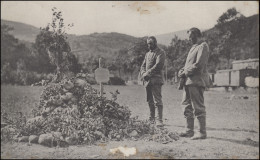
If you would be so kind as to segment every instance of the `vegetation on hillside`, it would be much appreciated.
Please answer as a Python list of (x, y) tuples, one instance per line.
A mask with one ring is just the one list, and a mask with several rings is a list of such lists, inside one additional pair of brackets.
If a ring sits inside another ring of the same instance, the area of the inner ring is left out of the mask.
[[(146, 37), (138, 38), (118, 33), (95, 33), (88, 35), (77, 36), (75, 35), (64, 35), (58, 31), (50, 31), (51, 26), (40, 29), (33, 45), (17, 39), (12, 35), (12, 28), (4, 24), (1, 28), (1, 83), (5, 83), (30, 84), (43, 78), (46, 78), (48, 74), (54, 74), (59, 68), (63, 69), (61, 62), (68, 66), (70, 71), (76, 73), (80, 71), (92, 74), (98, 66), (98, 59), (102, 58), (103, 66), (109, 69), (112, 74), (125, 80), (136, 80), (138, 76), (139, 70), (145, 54), (148, 50), (146, 43)], [(249, 17), (245, 17), (234, 8), (231, 8), (221, 15), (213, 28), (202, 32), (210, 48), (209, 68), (209, 72), (214, 72), (220, 69), (230, 69), (233, 60), (241, 60), (251, 58), (259, 58), (259, 14)], [(159, 45), (160, 48), (164, 49), (167, 55), (167, 75), (168, 79), (172, 79), (177, 71), (183, 66), (191, 45), (189, 41), (175, 36), (172, 40), (169, 46)], [(67, 57), (68, 63), (63, 60), (54, 62), (52, 56), (49, 56), (48, 51), (50, 44), (58, 42), (55, 39), (59, 37), (61, 38), (59, 42), (64, 42), (53, 48), (58, 55), (66, 55), (62, 53), (68, 53)], [(56, 19), (57, 27), (62, 24), (57, 23), (62, 19)]]

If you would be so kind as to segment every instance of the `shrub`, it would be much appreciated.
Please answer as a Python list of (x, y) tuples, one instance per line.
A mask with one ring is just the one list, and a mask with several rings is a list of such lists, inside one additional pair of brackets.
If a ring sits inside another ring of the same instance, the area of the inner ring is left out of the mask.
[(19, 69), (15, 70), (11, 69), (9, 65), (7, 64), (5, 64), (1, 69), (1, 84), (11, 84), (26, 85), (30, 85), (40, 81), (43, 79), (49, 80), (52, 79), (53, 75), (51, 74), (41, 74), (39, 73), (26, 70), (21, 70)]
[[(31, 111), (35, 118), (25, 119), (21, 116), (13, 117), (18, 120), (13, 121), (14, 119), (9, 117), (7, 113), (2, 117), (6, 117), (3, 122), (7, 124), (3, 133), (1, 127), (1, 141), (6, 139), (7, 141), (14, 140), (30, 136), (39, 136), (39, 139), (47, 134), (52, 138), (53, 134), (53, 142), (63, 142), (71, 145), (78, 144), (93, 144), (98, 141), (104, 142), (110, 140), (121, 140), (135, 138), (143, 139), (148, 141), (152, 140), (157, 142), (164, 143), (172, 142), (178, 138), (177, 134), (170, 132), (165, 128), (158, 128), (152, 124), (147, 120), (140, 120), (136, 117), (131, 117), (131, 112), (128, 107), (119, 105), (115, 100), (110, 100), (105, 97), (100, 97), (97, 90), (93, 88), (84, 80), (80, 78), (67, 78), (69, 79), (64, 79), (59, 83), (51, 83), (46, 86), (43, 91), (40, 98), (40, 103)], [(10, 131), (15, 131), (12, 138), (10, 135)], [(59, 136), (54, 136), (56, 132)], [(41, 141), (37, 141), (41, 144)]]

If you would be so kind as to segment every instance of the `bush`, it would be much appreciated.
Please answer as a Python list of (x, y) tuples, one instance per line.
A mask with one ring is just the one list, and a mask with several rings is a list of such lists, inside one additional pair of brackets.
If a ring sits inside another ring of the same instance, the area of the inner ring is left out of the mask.
[(96, 80), (95, 79), (95, 78), (87, 76), (86, 78), (85, 78), (88, 83), (92, 85), (97, 84)]
[[(64, 142), (68, 143), (69, 145), (82, 144), (93, 144), (98, 141), (103, 142), (110, 140), (120, 140), (136, 138), (143, 139), (148, 141), (152, 140), (161, 143), (166, 143), (178, 140), (178, 136), (177, 133), (170, 132), (165, 128), (159, 128), (150, 123), (148, 120), (138, 120), (138, 117), (131, 117), (131, 112), (128, 107), (122, 106), (113, 100), (110, 100), (105, 97), (100, 97), (97, 90), (93, 88), (84, 80), (80, 78), (67, 78), (58, 83), (51, 83), (46, 86), (43, 91), (40, 98), (40, 103), (33, 109), (32, 113), (35, 117), (26, 120), (21, 114), (12, 118), (7, 114), (3, 114), (4, 119), (3, 123), (6, 123), (5, 130), (1, 130), (1, 141), (7, 141), (26, 138), (28, 141), (28, 136), (39, 136), (38, 144), (49, 145), (48, 140), (51, 139), (53, 143)], [(14, 136), (10, 136), (10, 131), (14, 132)], [(47, 141), (48, 143), (42, 143)]]
[(124, 80), (122, 78), (118, 77), (110, 77), (108, 84), (111, 85), (126, 85)]
[(12, 69), (9, 63), (6, 63), (6, 65), (5, 63), (1, 69), (1, 84), (4, 83), (8, 84), (9, 83), (14, 84), (15, 82), (15, 77), (14, 73), (15, 74)]
[(24, 70), (17, 72), (18, 76), (17, 74), (17, 80), (19, 80), (15, 83), (22, 85), (30, 85), (34, 83), (38, 82), (44, 78), (45, 77), (41, 74), (39, 74), (35, 72), (25, 71)]
[(97, 84), (97, 83), (94, 77), (92, 77), (87, 74), (82, 73), (78, 73), (76, 76), (76, 77), (84, 80), (88, 82), (87, 83), (91, 84), (92, 85)]
[(15, 70), (11, 69), (9, 65), (7, 64), (5, 64), (1, 69), (1, 84), (11, 84), (26, 85), (30, 85), (40, 81), (43, 79), (47, 79), (47, 80), (51, 79), (52, 75), (50, 74), (38, 74), (40, 73), (24, 70)]

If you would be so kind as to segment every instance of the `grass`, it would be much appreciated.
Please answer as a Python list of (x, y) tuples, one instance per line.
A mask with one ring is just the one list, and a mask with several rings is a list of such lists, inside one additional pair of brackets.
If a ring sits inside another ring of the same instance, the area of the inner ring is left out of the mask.
[[(207, 114), (207, 125), (208, 139), (201, 141), (192, 141), (185, 138), (170, 144), (164, 145), (153, 142), (143, 142), (139, 141), (127, 142), (111, 142), (107, 144), (108, 149), (114, 146), (123, 145), (130, 145), (135, 146), (144, 154), (153, 152), (158, 155), (168, 155), (177, 158), (259, 158), (259, 92), (247, 92), (239, 90), (234, 92), (212, 91), (205, 91), (205, 102)], [(28, 117), (30, 117), (31, 110), (38, 103), (43, 87), (1, 85), (1, 110), (5, 110), (13, 113), (21, 111)], [(149, 116), (149, 109), (146, 100), (145, 87), (136, 85), (128, 86), (108, 86), (104, 86), (106, 98), (111, 98), (110, 93), (118, 89), (120, 93), (117, 100), (119, 104), (128, 106), (131, 111), (133, 116), (139, 116), (140, 119), (147, 119)], [(182, 96), (182, 91), (177, 90), (173, 85), (164, 85), (163, 90), (164, 116), (166, 127), (170, 130), (179, 132), (185, 129), (185, 120), (183, 116), (182, 108), (180, 104)], [(75, 147), (68, 148), (72, 151), (67, 157), (74, 158), (78, 158), (91, 155), (91, 153), (87, 153), (84, 146)], [(17, 146), (7, 145), (4, 147), (5, 151), (3, 155), (10, 153), (6, 151), (12, 151), (13, 157), (17, 157), (29, 148), (20, 144), (17, 151)], [(42, 146), (37, 146), (42, 152), (35, 151), (29, 154), (30, 156), (39, 154), (40, 157), (55, 158), (53, 149), (40, 149)], [(101, 153), (93, 151), (93, 154), (101, 154), (101, 158), (107, 158), (108, 156), (105, 151)], [(248, 99), (243, 99), (233, 98), (231, 101), (230, 97), (242, 97), (247, 95)], [(92, 87), (99, 89), (98, 84)], [(56, 158), (64, 158), (62, 154)], [(90, 149), (100, 149), (94, 146)], [(64, 154), (68, 152), (64, 150)], [(54, 154), (49, 155), (49, 152)], [(197, 122), (195, 126), (197, 129)]]
[[(205, 91), (205, 102), (207, 114), (207, 118), (208, 126), (215, 128), (228, 128), (232, 129), (240, 128), (246, 130), (259, 130), (258, 120), (259, 122), (259, 107), (258, 109), (259, 100), (257, 94), (251, 93), (212, 91)], [(31, 117), (31, 110), (39, 103), (40, 95), (43, 89), (43, 87), (1, 85), (1, 109), (12, 113), (21, 112), (28, 117)], [(146, 99), (145, 87), (136, 85), (128, 86), (106, 86), (104, 87), (106, 94), (104, 95), (108, 98), (112, 97), (110, 93), (118, 89), (120, 93), (117, 100), (119, 104), (129, 107), (132, 112), (132, 115), (137, 116), (141, 119), (147, 119), (149, 115), (149, 110)], [(164, 107), (164, 117), (167, 123), (177, 126), (184, 126), (183, 114), (181, 105), (182, 91), (177, 90), (173, 85), (164, 85), (162, 91)], [(239, 96), (247, 95), (250, 99), (235, 99), (231, 100), (229, 99), (232, 95)], [(93, 88), (99, 89), (99, 85), (94, 85)]]

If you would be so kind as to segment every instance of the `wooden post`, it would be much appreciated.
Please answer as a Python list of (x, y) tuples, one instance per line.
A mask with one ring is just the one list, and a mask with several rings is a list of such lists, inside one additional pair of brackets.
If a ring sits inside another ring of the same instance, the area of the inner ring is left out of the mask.
[[(100, 83), (100, 97), (104, 96), (103, 95), (103, 86), (101, 81)], [(99, 68), (101, 68), (101, 58), (99, 58)]]
[(176, 84), (178, 81), (178, 79), (177, 74), (179, 73), (175, 72), (175, 78), (174, 79)]
[(168, 81), (167, 72), (167, 58), (165, 62), (166, 64), (166, 86), (167, 84), (167, 79)]

